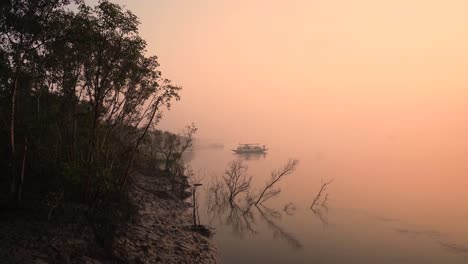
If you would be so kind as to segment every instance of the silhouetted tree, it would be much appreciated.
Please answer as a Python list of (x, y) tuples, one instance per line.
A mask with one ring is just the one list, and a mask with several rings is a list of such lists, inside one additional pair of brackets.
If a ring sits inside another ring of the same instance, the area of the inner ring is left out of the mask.
[[(2, 176), (0, 183), (4, 194), (4, 188), (9, 185), (11, 196), (19, 203), (26, 192), (22, 191), (24, 183), (46, 185), (45, 188), (29, 188), (29, 191), (67, 188), (71, 192), (65, 192), (64, 196), (73, 195), (80, 189), (86, 200), (92, 201), (104, 193), (123, 187), (133, 165), (133, 160), (148, 130), (160, 120), (163, 110), (170, 108), (172, 101), (178, 100), (180, 87), (172, 85), (170, 81), (162, 77), (156, 57), (146, 57), (146, 43), (139, 35), (137, 17), (117, 4), (104, 0), (93, 7), (87, 6), (83, 1), (55, 0), (11, 0), (9, 4), (1, 6), (0, 27), (0, 141), (2, 145), (0, 154), (5, 158), (0, 161)], [(70, 8), (71, 3), (75, 4), (74, 8)], [(12, 175), (8, 179), (3, 175)]]
[(174, 134), (169, 132), (161, 131), (153, 131), (150, 135), (149, 152), (152, 157), (153, 162), (157, 162), (161, 159), (164, 166), (164, 170), (166, 170), (172, 173), (179, 174), (181, 173), (181, 160), (185, 152), (192, 147), (193, 143), (193, 137), (197, 130), (196, 126), (192, 122), (192, 124), (185, 127), (184, 131), (180, 134)]

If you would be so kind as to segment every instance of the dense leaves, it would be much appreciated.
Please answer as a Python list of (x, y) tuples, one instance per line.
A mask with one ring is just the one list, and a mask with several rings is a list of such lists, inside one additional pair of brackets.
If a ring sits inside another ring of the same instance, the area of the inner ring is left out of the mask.
[(2, 201), (19, 202), (25, 199), (34, 200), (45, 192), (64, 191), (66, 198), (79, 198), (91, 201), (104, 194), (121, 188), (131, 170), (133, 159), (147, 130), (161, 119), (162, 110), (169, 108), (173, 100), (178, 100), (180, 88), (171, 84), (169, 80), (162, 78), (157, 57), (146, 57), (146, 43), (140, 36), (138, 30), (139, 21), (135, 15), (116, 4), (101, 0), (95, 7), (86, 6), (82, 1), (52, 0), (12, 0), (1, 6), (0, 29), (0, 100), (1, 186)]

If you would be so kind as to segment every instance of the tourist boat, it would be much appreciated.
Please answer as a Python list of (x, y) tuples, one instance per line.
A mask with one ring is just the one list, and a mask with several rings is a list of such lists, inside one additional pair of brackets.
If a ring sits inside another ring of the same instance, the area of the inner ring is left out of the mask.
[(232, 151), (238, 154), (259, 153), (265, 153), (266, 151), (267, 150), (265, 145), (261, 146), (258, 144), (239, 144), (238, 148), (233, 150)]

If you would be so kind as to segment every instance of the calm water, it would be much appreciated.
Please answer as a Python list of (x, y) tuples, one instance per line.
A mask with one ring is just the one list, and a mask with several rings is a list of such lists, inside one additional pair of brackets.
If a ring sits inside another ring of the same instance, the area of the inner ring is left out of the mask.
[[(241, 158), (249, 168), (249, 174), (253, 176), (253, 187), (260, 188), (268, 178), (271, 171), (282, 166), (289, 158), (297, 158), (300, 162), (295, 173), (285, 178), (281, 183), (281, 194), (265, 203), (265, 207), (251, 209), (251, 214), (245, 215), (236, 208), (228, 207), (209, 212), (205, 194), (201, 195), (200, 219), (202, 223), (210, 225), (216, 229), (214, 239), (218, 246), (222, 263), (407, 263), (415, 264), (468, 263), (468, 153), (456, 148), (422, 147), (404, 151), (378, 147), (370, 147), (358, 149), (305, 147), (271, 145), (267, 155), (237, 156), (230, 151), (236, 144), (225, 143), (225, 148), (197, 149), (189, 155), (190, 165), (205, 175), (201, 193), (205, 192), (212, 177), (220, 177), (230, 161)], [(319, 206), (314, 212), (309, 208), (323, 180), (335, 179), (327, 191), (329, 197), (326, 206)], [(284, 211), (284, 205), (292, 201), (297, 209)]]

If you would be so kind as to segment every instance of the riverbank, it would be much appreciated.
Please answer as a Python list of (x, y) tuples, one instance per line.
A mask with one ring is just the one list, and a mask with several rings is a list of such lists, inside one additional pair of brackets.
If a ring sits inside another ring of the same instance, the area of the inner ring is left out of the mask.
[(216, 249), (208, 238), (192, 230), (190, 215), (187, 210), (189, 205), (185, 202), (171, 193), (163, 190), (167, 184), (155, 177), (150, 177), (139, 174), (135, 177), (130, 192), (132, 201), (138, 208), (136, 222), (128, 224), (126, 232), (117, 238), (117, 248), (125, 250), (122, 252), (116, 252), (116, 255), (128, 260), (132, 263), (216, 263)]
[[(135, 174), (128, 188), (128, 201), (132, 208), (130, 220), (120, 224), (111, 223), (112, 219), (103, 218), (101, 226), (90, 224), (84, 213), (84, 208), (79, 205), (67, 205), (62, 208), (56, 208), (58, 217), (47, 220), (47, 215), (40, 211), (25, 210), (21, 211), (5, 211), (0, 214), (0, 260), (6, 263), (153, 263), (217, 263), (216, 250), (209, 238), (192, 230), (190, 215), (188, 211), (189, 204), (169, 190), (168, 184), (174, 185), (174, 180), (169, 180), (164, 176), (146, 176), (142, 174)], [(111, 238), (107, 231), (110, 227), (115, 228)], [(109, 217), (105, 209), (103, 214)], [(107, 210), (114, 210), (110, 205)], [(181, 179), (178, 184), (183, 184)]]

